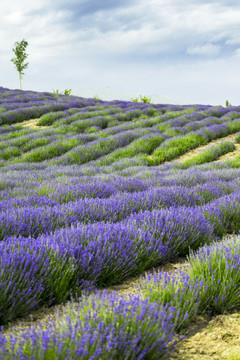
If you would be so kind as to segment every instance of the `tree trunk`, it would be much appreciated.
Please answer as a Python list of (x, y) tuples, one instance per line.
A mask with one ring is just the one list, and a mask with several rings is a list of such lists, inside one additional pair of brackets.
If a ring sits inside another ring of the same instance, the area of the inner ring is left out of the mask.
[(22, 90), (21, 77), (21, 73), (19, 71), (19, 76), (20, 86), (21, 91)]

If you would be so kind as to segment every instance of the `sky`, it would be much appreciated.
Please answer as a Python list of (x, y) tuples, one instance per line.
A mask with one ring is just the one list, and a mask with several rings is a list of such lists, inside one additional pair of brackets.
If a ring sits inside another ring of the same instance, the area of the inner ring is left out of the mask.
[(194, 0), (43, 0), (0, 1), (0, 86), (12, 89), (20, 89), (17, 69), (10, 60), (15, 56), (12, 50), (16, 42), (24, 39), (29, 43), (26, 49), (28, 66), (22, 78), (23, 90), (46, 91), (72, 89), (72, 95), (93, 98), (96, 94), (103, 100), (128, 100), (141, 96), (151, 97), (152, 103), (167, 104), (188, 104), (225, 105), (226, 99), (233, 105), (240, 105), (240, 0), (220, 0), (216, 1)]

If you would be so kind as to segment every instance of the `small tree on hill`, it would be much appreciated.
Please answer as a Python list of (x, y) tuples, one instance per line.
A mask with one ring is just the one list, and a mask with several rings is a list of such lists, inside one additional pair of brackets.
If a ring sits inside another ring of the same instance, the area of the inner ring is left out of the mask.
[(24, 64), (25, 59), (27, 58), (28, 54), (26, 54), (25, 50), (28, 44), (28, 42), (23, 39), (21, 42), (17, 42), (15, 43), (15, 47), (12, 49), (16, 57), (11, 59), (12, 63), (13, 62), (16, 67), (19, 74), (20, 89), (22, 90), (22, 87), (21, 80), (23, 73), (24, 75), (23, 70), (27, 68), (29, 63), (26, 63)]

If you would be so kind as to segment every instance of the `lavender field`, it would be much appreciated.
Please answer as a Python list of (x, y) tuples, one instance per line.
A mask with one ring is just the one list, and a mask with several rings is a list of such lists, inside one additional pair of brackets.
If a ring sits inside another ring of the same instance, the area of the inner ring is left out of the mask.
[[(240, 106), (182, 105), (154, 104), (126, 101), (105, 101), (43, 92), (12, 90), (0, 87), (0, 324), (2, 328), (0, 335), (0, 359), (69, 359), (126, 359), (131, 360), (167, 358), (177, 342), (183, 338), (184, 330), (198, 314), (209, 312), (212, 316), (240, 308), (240, 182)], [(157, 272), (148, 277), (140, 295), (126, 299), (100, 290), (187, 255), (190, 268), (173, 274)], [(11, 336), (5, 334), (4, 329), (14, 320), (25, 316), (37, 309), (65, 303), (70, 300), (79, 301), (77, 308), (68, 303), (65, 316), (50, 322), (47, 328), (33, 328)]]

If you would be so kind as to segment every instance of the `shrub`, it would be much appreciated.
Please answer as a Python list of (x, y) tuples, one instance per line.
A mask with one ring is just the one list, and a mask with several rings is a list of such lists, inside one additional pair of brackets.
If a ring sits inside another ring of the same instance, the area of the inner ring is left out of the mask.
[(50, 112), (42, 116), (41, 117), (38, 121), (37, 124), (37, 126), (48, 126), (52, 125), (55, 121), (56, 120), (65, 116), (66, 116), (66, 113), (61, 111), (62, 112)]
[(148, 97), (144, 95), (145, 96), (139, 95), (139, 101), (137, 96), (137, 98), (134, 98), (130, 99), (130, 101), (135, 102), (150, 103), (151, 103), (151, 97)]
[(236, 148), (234, 144), (228, 141), (226, 141), (216, 145), (212, 146), (204, 150), (203, 150), (198, 154), (182, 162), (186, 165), (190, 166), (202, 164), (206, 162), (210, 162), (216, 160), (222, 155), (226, 154), (235, 150), (235, 148)]
[(240, 143), (240, 133), (238, 133), (235, 139), (236, 142), (239, 143)]
[(21, 150), (16, 147), (8, 147), (6, 148), (0, 152), (0, 158), (4, 160), (8, 160), (15, 157), (19, 157), (21, 154)]
[(166, 143), (164, 143), (158, 148), (154, 151), (153, 156), (153, 161), (158, 164), (163, 162), (167, 160), (168, 161), (174, 159), (190, 150), (202, 145), (206, 144), (207, 142), (206, 136), (199, 134), (195, 133), (191, 133), (184, 136), (182, 136), (166, 140)]

